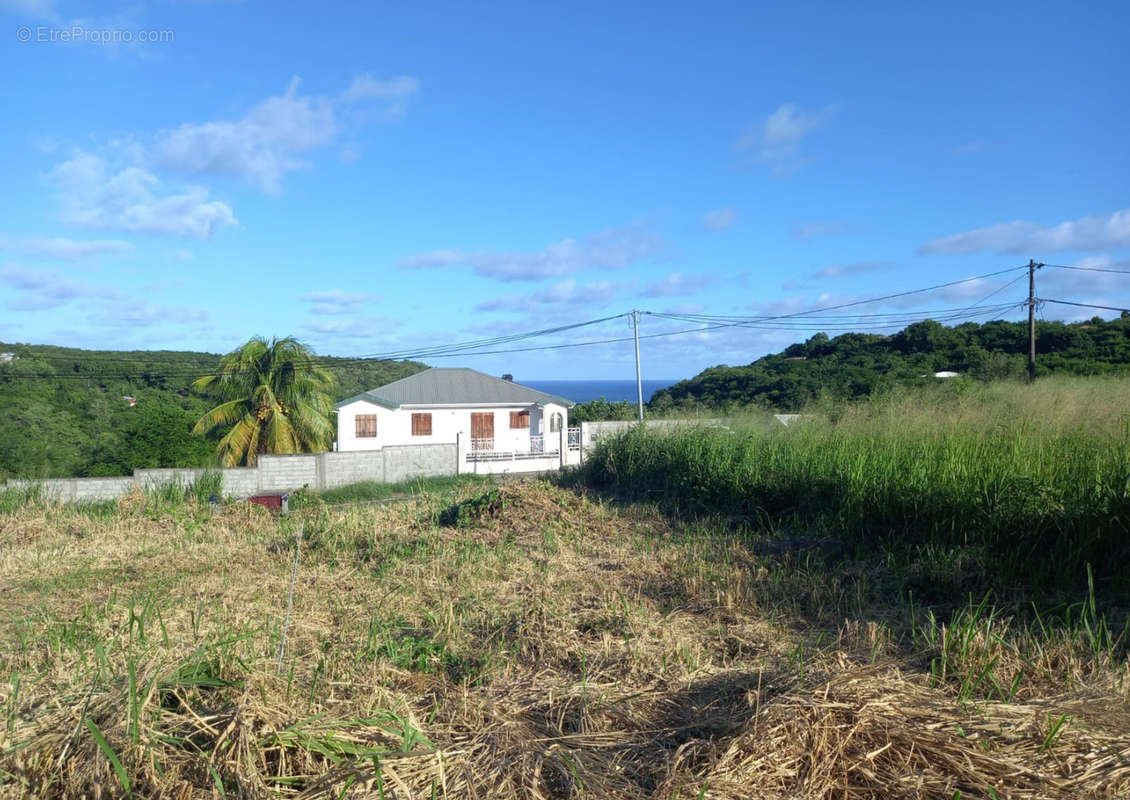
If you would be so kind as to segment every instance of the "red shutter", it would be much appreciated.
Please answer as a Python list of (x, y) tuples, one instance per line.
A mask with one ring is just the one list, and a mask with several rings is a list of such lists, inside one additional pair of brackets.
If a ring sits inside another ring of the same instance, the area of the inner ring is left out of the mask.
[(429, 413), (412, 413), (412, 436), (430, 436), (432, 433), (432, 415)]
[(376, 437), (377, 433), (376, 428), (376, 415), (357, 415), (355, 418), (355, 434), (357, 438), (371, 438)]

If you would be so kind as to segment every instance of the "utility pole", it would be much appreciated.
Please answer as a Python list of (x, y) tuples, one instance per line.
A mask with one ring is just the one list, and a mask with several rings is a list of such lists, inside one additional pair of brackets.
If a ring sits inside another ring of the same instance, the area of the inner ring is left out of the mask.
[(1036, 358), (1035, 309), (1036, 304), (1035, 289), (1035, 271), (1044, 265), (1031, 259), (1028, 266), (1029, 272), (1029, 289), (1028, 308), (1029, 312), (1028, 323), (1029, 344), (1028, 363), (1028, 382), (1031, 383), (1035, 380)]
[(638, 419), (642, 424), (643, 420), (643, 408), (642, 385), (639, 344), (639, 310), (633, 310), (632, 314), (634, 335), (635, 353), (637, 392)]

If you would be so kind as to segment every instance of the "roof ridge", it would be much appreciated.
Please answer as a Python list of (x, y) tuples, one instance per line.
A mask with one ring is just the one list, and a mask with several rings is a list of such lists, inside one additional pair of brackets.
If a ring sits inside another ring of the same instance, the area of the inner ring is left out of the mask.
[[(449, 394), (454, 385), (471, 396), (467, 402), (506, 403), (560, 404), (570, 408), (574, 404), (569, 400), (520, 383), (464, 366), (454, 367), (431, 367), (366, 391), (338, 406), (361, 399), (394, 408), (404, 405), (424, 405), (429, 401), (405, 399), (415, 394), (421, 396), (432, 394), (443, 395), (446, 388)], [(453, 375), (445, 385), (441, 374)], [(414, 383), (421, 387), (414, 392), (409, 389)], [(474, 395), (498, 395), (492, 398), (484, 397), (480, 399)], [(460, 373), (467, 377), (454, 379), (454, 373)], [(476, 385), (483, 388), (478, 391), (473, 390)], [(511, 398), (505, 399), (507, 393), (511, 393)], [(488, 389), (492, 385), (499, 388)], [(431, 382), (427, 377), (431, 374)]]

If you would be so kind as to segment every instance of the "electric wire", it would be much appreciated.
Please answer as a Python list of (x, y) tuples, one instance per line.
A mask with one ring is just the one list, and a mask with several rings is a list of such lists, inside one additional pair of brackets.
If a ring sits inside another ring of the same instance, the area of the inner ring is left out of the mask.
[[(1026, 269), (1027, 265), (1005, 269), (922, 288), (784, 314), (755, 316), (684, 314), (645, 311), (641, 313), (660, 319), (701, 323), (696, 327), (642, 334), (640, 340), (704, 333), (730, 328), (747, 328), (771, 330), (810, 330), (816, 328), (828, 331), (856, 330), (863, 325), (871, 329), (900, 328), (926, 318), (941, 322), (958, 322), (1006, 312), (1027, 305), (1027, 301), (986, 306), (985, 302), (1024, 278), (1023, 274), (1001, 285), (973, 305), (953, 308), (916, 311), (834, 314), (826, 313), (934, 291)], [(576, 323), (463, 342), (402, 349), (343, 358), (314, 356), (308, 364), (332, 369), (354, 367), (385, 360), (435, 359), (577, 348), (631, 341), (633, 336), (608, 337), (577, 342), (532, 345), (527, 347), (504, 347), (511, 344), (600, 324), (627, 317), (631, 313), (622, 313)], [(82, 372), (71, 375), (45, 374), (10, 374), (6, 377), (59, 380), (130, 379), (127, 375)], [(163, 380), (201, 377), (201, 370), (180, 369), (160, 372), (151, 361), (138, 377), (150, 376)], [(35, 359), (54, 360), (91, 365), (118, 363), (137, 364), (133, 359), (106, 357), (88, 357), (81, 360), (72, 357), (35, 355)], [(1047, 300), (1052, 302), (1121, 311), (1125, 309), (1052, 300)]]
[(1094, 304), (1068, 301), (1044, 298), (1038, 298), (1036, 303), (1050, 303), (1080, 307), (1123, 312), (1124, 313), (1130, 313), (1130, 309), (1125, 308)]
[(1042, 266), (1076, 271), (1121, 274), (1130, 275), (1130, 270), (1126, 270), (1110, 268), (1088, 267), (1084, 267), (1068, 265), (1048, 264)]

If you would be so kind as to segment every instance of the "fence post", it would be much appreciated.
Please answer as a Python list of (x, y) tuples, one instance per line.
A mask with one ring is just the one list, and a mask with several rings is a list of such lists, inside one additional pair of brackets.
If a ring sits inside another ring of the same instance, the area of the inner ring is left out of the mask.
[(323, 491), (327, 488), (326, 484), (328, 479), (326, 479), (327, 465), (326, 463), (327, 453), (315, 453), (315, 489), (318, 491)]
[(304, 531), (304, 523), (301, 523), (297, 537), (291, 578), (288, 592), (287, 603), (278, 657), (277, 674), (281, 674), (285, 652), (287, 636), (292, 611), (294, 590), (296, 579), (300, 553)]
[(466, 437), (463, 432), (456, 432), (456, 461), (455, 474), (458, 475), (465, 471), (466, 467), (466, 448), (467, 446)]

